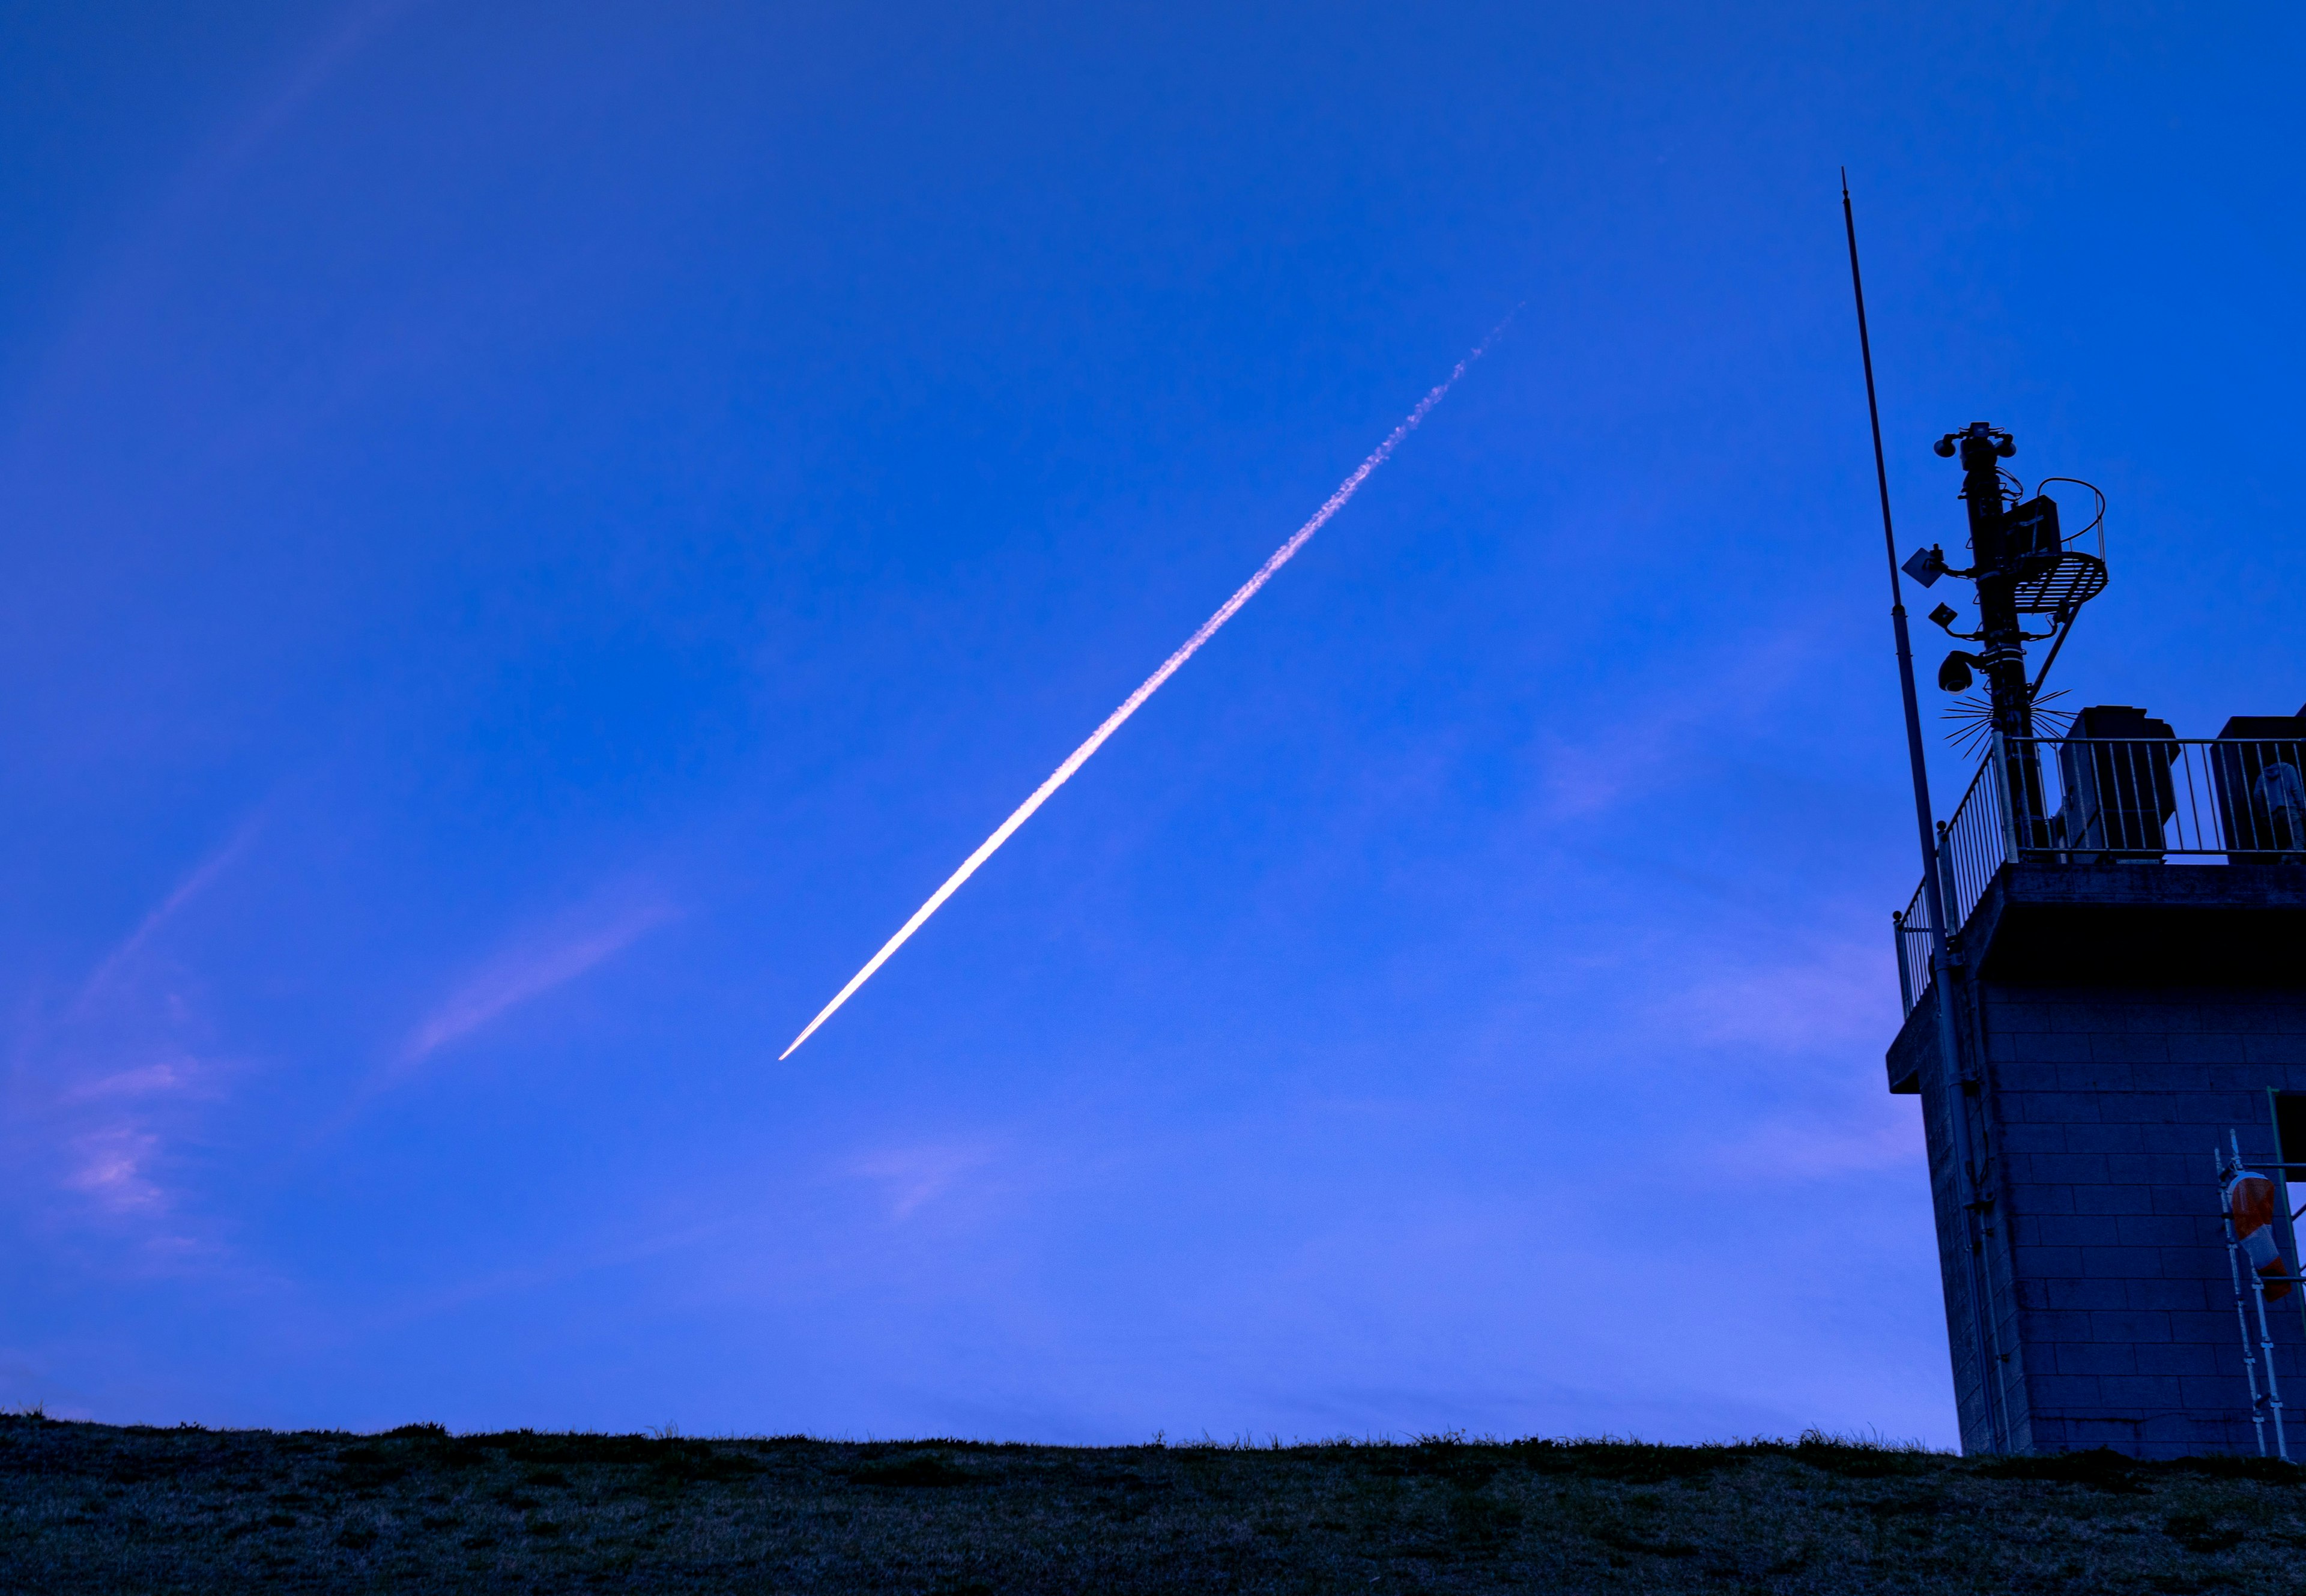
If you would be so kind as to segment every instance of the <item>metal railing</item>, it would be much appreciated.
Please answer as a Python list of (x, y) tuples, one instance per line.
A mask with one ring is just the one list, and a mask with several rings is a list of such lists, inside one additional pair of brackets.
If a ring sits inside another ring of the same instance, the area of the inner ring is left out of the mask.
[[(2306, 863), (2306, 739), (2217, 739), (2009, 738), (1995, 735), (1952, 818), (1939, 826), (1938, 863), (1949, 933), (1961, 929), (2002, 866), (2011, 861), (2053, 864)], [(1905, 910), (1893, 916), (1904, 1005), (1909, 1013), (1931, 984), (1931, 912), (1925, 888), (1918, 887)]]
[(1909, 1015), (1929, 986), (1933, 977), (1933, 946), (1926, 878), (1917, 887), (1906, 909), (1892, 915), (1901, 988), (1902, 1011)]

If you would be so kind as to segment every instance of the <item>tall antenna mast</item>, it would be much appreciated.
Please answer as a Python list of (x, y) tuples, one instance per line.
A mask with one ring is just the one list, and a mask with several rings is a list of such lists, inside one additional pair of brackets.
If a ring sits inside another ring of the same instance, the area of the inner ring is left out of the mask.
[[(1969, 1218), (1970, 1243), (1964, 1250), (1979, 1380), (1993, 1432), (1993, 1450), (1998, 1454), (2009, 1448), (2001, 1413), (2000, 1361), (1995, 1354), (1992, 1305), (1987, 1299), (1977, 1227), (1977, 1165), (1970, 1154), (1964, 1079), (1954, 1014), (1955, 972), (1949, 948), (1946, 896), (1941, 878), (1907, 615), (1903, 602), (1851, 201), (1843, 168), (1842, 200), (1892, 602), (1891, 612), (1900, 676), (1930, 930), (1937, 1018), (1947, 1114), (1954, 1133), (1957, 1189)], [(1994, 508), (2001, 508), (1997, 487)]]
[(1891, 610), (1908, 739), (1918, 837), (1928, 901), (1933, 910), (1934, 955), (1943, 969), (1945, 936), (1933, 816), (1907, 613), (1903, 603), (1875, 379), (1852, 208), (1845, 168), (1842, 176), (1842, 199), (1865, 379), (1892, 603)]

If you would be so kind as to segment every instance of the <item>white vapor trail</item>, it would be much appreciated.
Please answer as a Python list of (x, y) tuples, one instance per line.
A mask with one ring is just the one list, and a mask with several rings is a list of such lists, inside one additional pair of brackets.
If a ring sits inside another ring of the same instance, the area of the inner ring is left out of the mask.
[(1412, 411), (1288, 540), (1174, 652), (988, 837), (851, 978), (778, 1057), (788, 1058), (868, 979), (1159, 688), (1272, 578), (1326, 523), (1347, 504), (1368, 478), (1401, 444), (1505, 329), (1503, 321), (1455, 366), (1448, 377), (1422, 397)]

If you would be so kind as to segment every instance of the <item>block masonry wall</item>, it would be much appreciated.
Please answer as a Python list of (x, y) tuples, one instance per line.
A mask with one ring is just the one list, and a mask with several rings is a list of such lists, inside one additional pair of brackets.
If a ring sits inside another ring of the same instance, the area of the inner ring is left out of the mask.
[[(2005, 1241), (2029, 1449), (2053, 1451), (2106, 1446), (2143, 1458), (2257, 1450), (2215, 1176), (2215, 1150), (2237, 1131), (2246, 1160), (2269, 1162), (2277, 1156), (2268, 1089), (2306, 1091), (2306, 992), (2014, 986), (1987, 981), (1977, 989), (1989, 1076), (1987, 1112), (1997, 1164), (1996, 1206)], [(2287, 1402), (2295, 1455), (2305, 1456), (2306, 1341), (2299, 1293), (2269, 1307), (2276, 1372)], [(2285, 1253), (2295, 1259), (2294, 1239), (2284, 1226)]]
[[(1986, 1450), (1991, 1433), (1987, 1404), (1999, 1395), (2012, 1450), (2054, 1452), (2105, 1446), (2141, 1458), (2257, 1450), (2215, 1178), (2214, 1149), (2236, 1130), (2247, 1161), (2272, 1160), (2276, 1153), (2268, 1089), (2306, 1092), (2306, 991), (2020, 983), (1975, 982), (1972, 1037), (1986, 1060), (1981, 1088), (1963, 1103), (1992, 1172), (1982, 1259), (1999, 1368), (1982, 1371), (1962, 1258), (1971, 1234), (1957, 1201), (1948, 1099), (1934, 1047), (1934, 992), (1915, 1013), (1891, 1059), (1894, 1088), (1922, 1093), (1964, 1450)], [(2306, 1326), (2296, 1294), (2268, 1308), (2294, 1456), (2306, 1458)], [(2296, 1238), (2284, 1224), (2280, 1240), (2293, 1260)]]
[[(1892, 1092), (1917, 1092), (1921, 1097), (1955, 1397), (1963, 1451), (1973, 1455), (1995, 1449), (1992, 1409), (1996, 1408), (2019, 1429), (2014, 1448), (2030, 1450), (2022, 1430), (2023, 1369), (2015, 1319), (2017, 1300), (1999, 1227), (1988, 1221), (1980, 1234), (1962, 1211), (1956, 1174), (1956, 1138), (1948, 1116), (1956, 1111), (1969, 1117), (1971, 1145), (1986, 1146), (1985, 1100), (1952, 1092), (1937, 1040), (1936, 989), (1931, 990), (1909, 1017), (1888, 1058)], [(1986, 1286), (1995, 1338), (1991, 1347), (1980, 1337), (1967, 1258), (1975, 1240), (1982, 1243), (1978, 1271)]]

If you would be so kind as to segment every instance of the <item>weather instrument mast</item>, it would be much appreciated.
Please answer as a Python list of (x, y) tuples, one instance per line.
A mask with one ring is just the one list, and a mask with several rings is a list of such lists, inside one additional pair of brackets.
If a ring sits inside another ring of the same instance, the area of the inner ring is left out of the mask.
[[(2070, 546), (2102, 525), (2105, 503), (2100, 494), (2097, 516), (2079, 533), (2063, 533), (2057, 501), (2043, 492), (2024, 499), (2022, 485), (2001, 465), (2016, 453), (2016, 441), (2009, 431), (1979, 421), (1938, 440), (1933, 448), (1940, 457), (1960, 457), (1972, 563), (1965, 569), (1950, 566), (1940, 545), (1918, 550), (1901, 568), (1925, 588), (1947, 575), (1976, 584), (1978, 625), (1969, 632), (1953, 630), (1960, 612), (1942, 602), (1928, 618), (1957, 640), (1982, 644), (1977, 652), (1957, 649), (1947, 655), (1938, 672), (1938, 686), (1950, 693), (1966, 692), (1976, 671), (1986, 678), (1986, 698), (1952, 717), (1965, 723), (1961, 739), (1994, 738), (2003, 750), (2012, 816), (2021, 833), (2030, 836), (2044, 817), (2040, 773), (2034, 752), (2042, 685), (2082, 606), (2104, 590), (2108, 577), (2103, 556)], [(2028, 682), (2024, 644), (2054, 638), (2041, 673)], [(2048, 617), (2049, 630), (2026, 632), (2025, 617)], [(2097, 491), (2078, 479), (2052, 478), (2087, 489)]]

